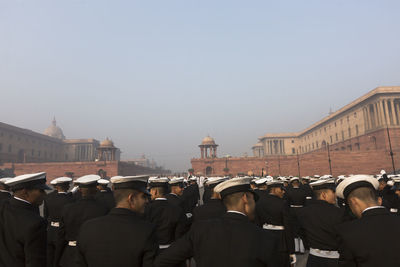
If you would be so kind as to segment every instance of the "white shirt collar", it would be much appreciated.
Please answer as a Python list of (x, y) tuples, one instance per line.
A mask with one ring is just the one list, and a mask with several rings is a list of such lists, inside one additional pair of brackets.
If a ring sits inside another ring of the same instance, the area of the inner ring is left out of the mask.
[(100, 190), (100, 192), (107, 192), (107, 190)]
[(364, 209), (362, 213), (363, 213), (369, 210), (379, 208), (386, 208), (382, 206), (371, 206), (373, 207), (369, 207), (365, 209)]
[(15, 199), (26, 203), (31, 204), (29, 201), (22, 199), (18, 197), (14, 196)]
[(68, 192), (58, 192), (58, 194), (68, 194)]
[(241, 212), (232, 210), (229, 210), (226, 212), (231, 213), (235, 213), (240, 214), (247, 217), (247, 215)]
[(157, 198), (154, 200), (168, 200), (165, 198)]

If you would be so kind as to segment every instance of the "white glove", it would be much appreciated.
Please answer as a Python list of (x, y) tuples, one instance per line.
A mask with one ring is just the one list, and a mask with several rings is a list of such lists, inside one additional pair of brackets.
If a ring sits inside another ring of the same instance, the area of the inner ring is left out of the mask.
[(297, 259), (296, 260), (296, 255), (295, 254), (291, 254), (290, 257), (291, 262), (289, 263), (294, 264), (295, 264)]

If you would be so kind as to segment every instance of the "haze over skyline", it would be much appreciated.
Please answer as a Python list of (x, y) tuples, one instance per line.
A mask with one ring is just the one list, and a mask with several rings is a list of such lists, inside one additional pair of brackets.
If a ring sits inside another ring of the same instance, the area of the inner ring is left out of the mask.
[(198, 145), (205, 136), (210, 135), (219, 144), (218, 156), (230, 155), (240, 156), (245, 152), (251, 155), (250, 147), (257, 142), (257, 138), (267, 133), (300, 131), (328, 115), (330, 108), (335, 111), (378, 86), (400, 85), (400, 42), (398, 13), (400, 1), (224, 1), (86, 1), (82, 0), (66, 1), (0, 1), (0, 84), (2, 100), (0, 107), (0, 121), (42, 133), (50, 124), (54, 116), (67, 138), (94, 138), (102, 140), (109, 136), (121, 150), (123, 159), (138, 158), (143, 154), (155, 159), (158, 164), (175, 171), (184, 171), (190, 168), (190, 158), (200, 156)]

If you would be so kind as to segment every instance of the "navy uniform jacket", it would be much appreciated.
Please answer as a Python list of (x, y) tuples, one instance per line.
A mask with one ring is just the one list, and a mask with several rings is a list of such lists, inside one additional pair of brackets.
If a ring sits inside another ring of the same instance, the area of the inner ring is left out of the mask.
[(99, 202), (104, 206), (108, 208), (108, 210), (110, 210), (115, 207), (115, 201), (113, 193), (111, 190), (106, 190), (108, 191), (100, 191), (96, 193), (95, 199)]
[(340, 259), (339, 260), (339, 266), (346, 267), (396, 267), (400, 266), (400, 242), (397, 241), (400, 234), (400, 217), (391, 215), (385, 208), (374, 208), (368, 210), (363, 213), (362, 218), (344, 223), (338, 226), (338, 232), (341, 240), (339, 248)]
[(196, 206), (200, 197), (199, 192), (199, 188), (197, 184), (192, 184), (194, 185), (190, 185), (184, 189), (182, 197), (184, 202), (185, 212), (188, 213), (192, 213), (193, 210)]
[(199, 220), (212, 219), (218, 218), (225, 214), (226, 212), (226, 208), (220, 199), (209, 199), (208, 202), (201, 206), (197, 206), (193, 211), (193, 221), (195, 222)]
[(323, 250), (338, 251), (339, 246), (338, 239), (338, 235), (336, 231), (336, 226), (346, 221), (345, 210), (339, 208), (334, 205), (322, 200), (314, 200), (313, 202), (299, 211), (298, 215), (298, 219), (303, 230), (308, 244), (311, 248)]
[(294, 254), (295, 248), (294, 241), (294, 237), (289, 210), (288, 206), (285, 200), (278, 197), (274, 195), (268, 194), (265, 198), (261, 198), (256, 203), (256, 221), (262, 228), (264, 224), (268, 224), (276, 226), (283, 226), (285, 231), (270, 230), (282, 233), (284, 234), (280, 239), (280, 250), (286, 251), (290, 254)]
[(3, 203), (0, 208), (0, 266), (15, 267), (42, 267), (46, 266), (46, 220), (41, 217), (40, 216), (37, 208), (28, 203), (12, 198), (8, 201)]
[(199, 221), (193, 224), (191, 229), (185, 236), (178, 240), (156, 258), (154, 265), (157, 267), (165, 267), (172, 266), (179, 263), (188, 258), (194, 257), (197, 267), (215, 267), (219, 266), (240, 267), (278, 266), (276, 256), (277, 246), (277, 242), (269, 232), (265, 231), (249, 221), (246, 216), (238, 213), (228, 212), (218, 219)]
[(82, 225), (78, 239), (78, 245), (77, 262), (75, 266), (80, 267), (149, 267), (153, 266), (153, 261), (158, 250), (158, 244), (156, 238), (154, 225), (142, 220), (139, 215), (134, 212), (127, 209), (117, 208), (113, 208), (108, 215), (90, 220), (86, 222)]
[(87, 221), (94, 218), (106, 215), (108, 213), (108, 209), (102, 205), (93, 198), (83, 198), (75, 202), (67, 205), (64, 208), (60, 222), (60, 226), (57, 239), (55, 260), (56, 264), (60, 264), (62, 266), (74, 266), (73, 263), (75, 255), (75, 247), (68, 246), (68, 241), (76, 241), (78, 236), (79, 231), (82, 224)]
[(165, 197), (168, 201), (170, 203), (179, 207), (183, 210), (184, 210), (184, 203), (181, 197), (176, 195), (177, 194), (175, 194), (170, 193), (165, 196)]
[(288, 202), (289, 205), (304, 206), (306, 201), (307, 194), (305, 190), (301, 187), (297, 188), (290, 187), (286, 192), (286, 195)]
[(48, 221), (49, 222), (59, 222), (61, 218), (62, 213), (64, 206), (70, 203), (74, 202), (74, 197), (73, 199), (72, 193), (58, 193), (57, 191), (53, 191), (47, 195), (44, 201), (44, 216)]
[(0, 191), (0, 202), (7, 200), (8, 200), (12, 197), (11, 193), (10, 193), (6, 191)]
[(174, 205), (170, 204), (165, 198), (165, 200), (159, 199), (161, 200), (154, 200), (147, 204), (145, 211), (145, 216), (146, 220), (156, 226), (156, 233), (159, 244), (164, 245), (169, 245), (184, 234), (187, 229), (186, 219), (181, 209), (177, 209)]

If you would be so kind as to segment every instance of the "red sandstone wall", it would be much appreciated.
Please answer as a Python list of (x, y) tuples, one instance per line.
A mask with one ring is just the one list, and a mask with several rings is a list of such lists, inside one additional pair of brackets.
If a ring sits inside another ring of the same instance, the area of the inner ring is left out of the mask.
[[(388, 173), (393, 171), (386, 129), (382, 129), (372, 133), (330, 146), (330, 150), (332, 170), (333, 175), (362, 173), (367, 174), (377, 174), (381, 169), (385, 169)], [(260, 158), (248, 157), (250, 158), (231, 158), (226, 162), (226, 158), (206, 159), (191, 159), (192, 167), (196, 173), (206, 174), (206, 167), (209, 166), (213, 169), (212, 175), (222, 175), (226, 174), (223, 170), (227, 164), (230, 174), (245, 173), (252, 172), (256, 175), (260, 175), (263, 167), (271, 175), (299, 175), (296, 155), (290, 156), (271, 156)], [(312, 175), (317, 174), (321, 175), (330, 173), (327, 148), (299, 155), (300, 173), (301, 176)], [(390, 133), (396, 169), (400, 169), (400, 129), (390, 129)], [(360, 150), (356, 149), (356, 143), (360, 144)], [(347, 145), (352, 145), (352, 151)], [(268, 168), (265, 166), (268, 161)], [(341, 150), (343, 146), (346, 150)]]
[(65, 176), (67, 172), (74, 172), (74, 177), (78, 177), (89, 174), (98, 174), (98, 171), (101, 169), (106, 172), (107, 176), (111, 177), (112, 176), (118, 175), (118, 164), (117, 160), (112, 162), (63, 162), (41, 163), (6, 163), (0, 166), (2, 168), (9, 168), (14, 169), (14, 174), (19, 175), (29, 173), (34, 173), (43, 171), (47, 173), (47, 180), (50, 181), (55, 178)]

